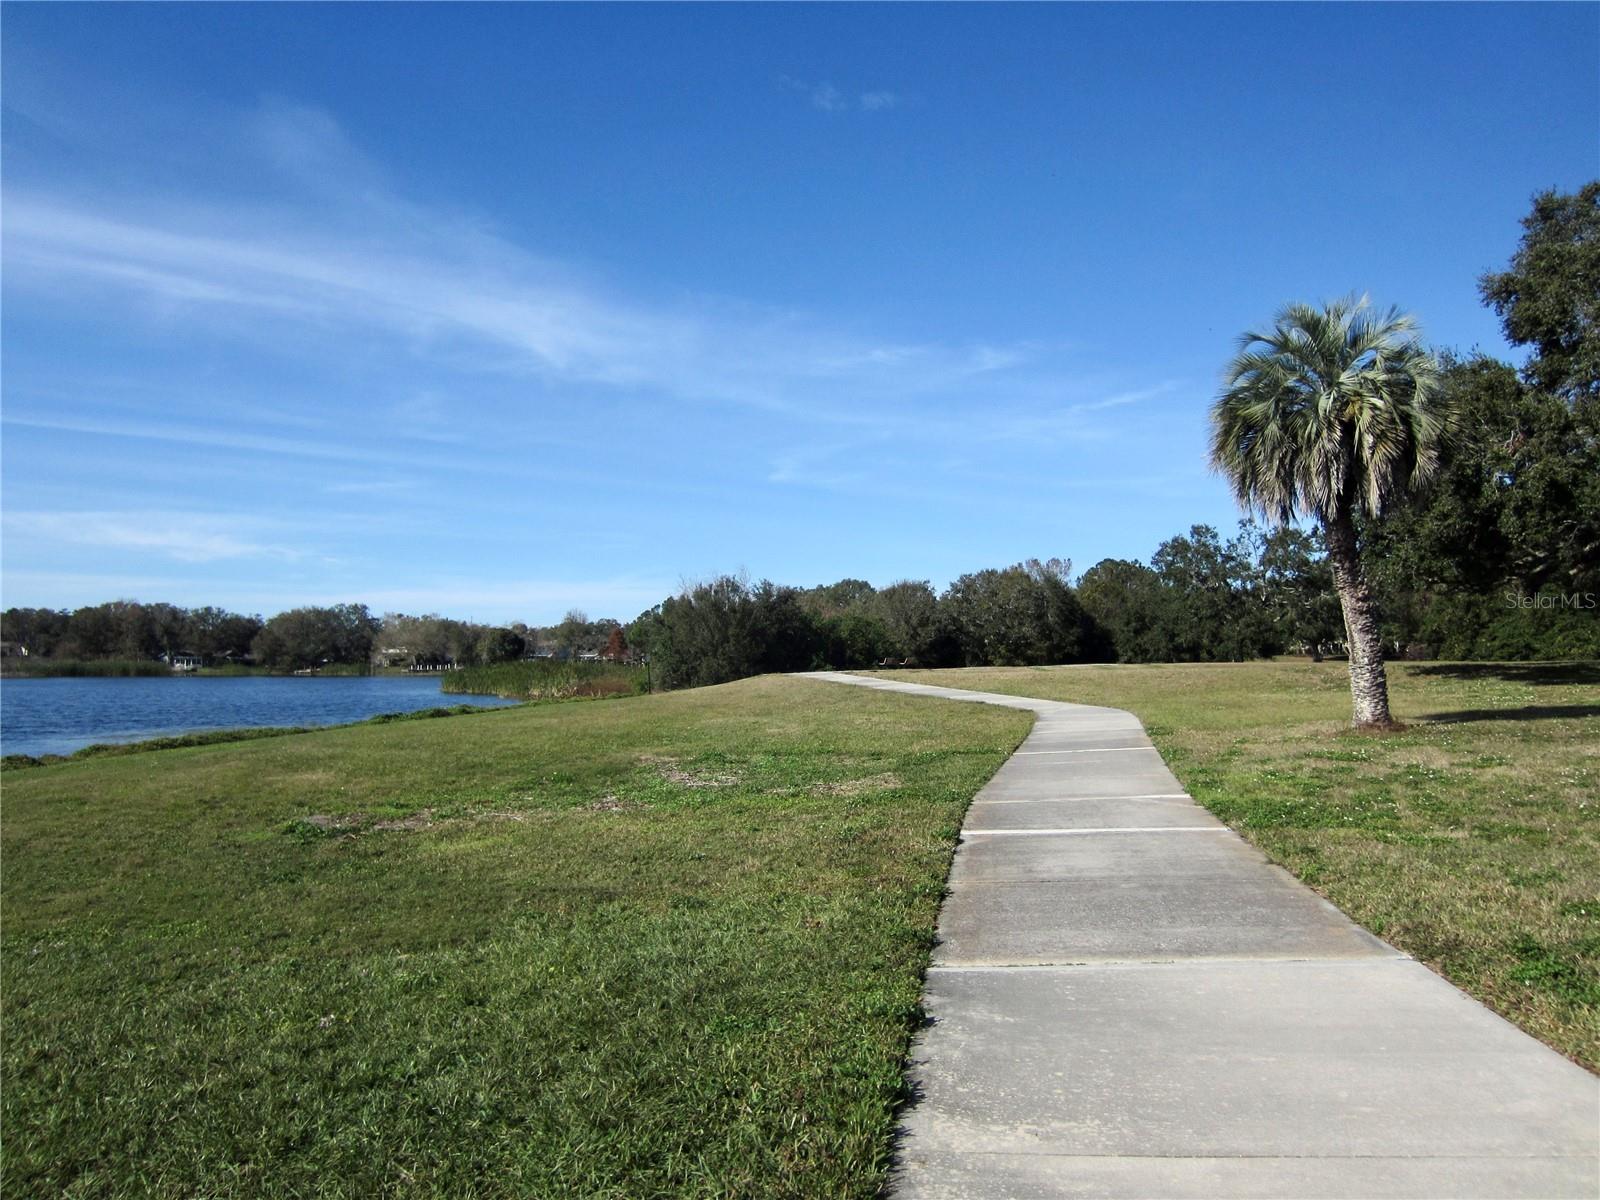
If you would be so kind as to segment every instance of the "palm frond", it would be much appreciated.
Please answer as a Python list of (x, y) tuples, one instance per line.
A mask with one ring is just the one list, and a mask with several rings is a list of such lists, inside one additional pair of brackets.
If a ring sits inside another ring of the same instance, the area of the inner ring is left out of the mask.
[(1440, 446), (1453, 427), (1453, 415), (1443, 409), (1436, 363), (1424, 348), (1415, 319), (1396, 308), (1375, 310), (1366, 296), (1352, 296), (1323, 305), (1289, 304), (1277, 314), (1270, 329), (1243, 333), (1211, 413), (1211, 463), (1228, 478), (1241, 505), (1282, 523), (1299, 514), (1323, 519), (1357, 510), (1376, 516), (1426, 482), (1436, 468)]

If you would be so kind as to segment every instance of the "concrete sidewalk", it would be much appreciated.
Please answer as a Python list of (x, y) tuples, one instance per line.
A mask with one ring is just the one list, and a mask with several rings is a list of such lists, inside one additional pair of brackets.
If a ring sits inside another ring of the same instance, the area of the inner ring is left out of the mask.
[(909, 1069), (915, 1100), (904, 1112), (892, 1194), (899, 1197), (1600, 1197), (1600, 1082), (1343, 916), (1188, 799), (1131, 714), (1116, 710), (819, 672), (812, 679), (1033, 710), (1033, 733), (973, 801), (953, 865), (924, 999), (932, 1024), (915, 1040)]

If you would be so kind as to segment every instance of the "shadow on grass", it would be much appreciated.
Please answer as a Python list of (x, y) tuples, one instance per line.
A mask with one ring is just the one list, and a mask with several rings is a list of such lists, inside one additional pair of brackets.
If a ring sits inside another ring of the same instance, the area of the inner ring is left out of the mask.
[(1412, 674), (1464, 680), (1494, 680), (1530, 684), (1561, 685), (1600, 684), (1600, 661), (1569, 661), (1564, 662), (1482, 663), (1442, 663), (1411, 666)]
[(1600, 716), (1600, 705), (1554, 705), (1544, 706), (1530, 705), (1515, 708), (1466, 710), (1426, 715), (1422, 720), (1427, 723), (1441, 724), (1504, 720), (1509, 721), (1522, 721), (1548, 719), (1570, 719)]

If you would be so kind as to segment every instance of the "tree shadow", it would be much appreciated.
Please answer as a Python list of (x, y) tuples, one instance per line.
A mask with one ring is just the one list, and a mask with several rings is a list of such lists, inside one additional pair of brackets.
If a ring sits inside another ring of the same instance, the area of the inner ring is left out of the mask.
[(1409, 664), (1412, 674), (1462, 680), (1492, 680), (1530, 684), (1557, 685), (1600, 685), (1600, 662), (1592, 661), (1485, 663), (1438, 663), (1422, 665)]
[(1425, 715), (1420, 720), (1432, 724), (1465, 723), (1479, 721), (1519, 721), (1549, 719), (1570, 719), (1600, 716), (1600, 705), (1552, 705), (1546, 706), (1531, 705), (1515, 708), (1466, 710)]

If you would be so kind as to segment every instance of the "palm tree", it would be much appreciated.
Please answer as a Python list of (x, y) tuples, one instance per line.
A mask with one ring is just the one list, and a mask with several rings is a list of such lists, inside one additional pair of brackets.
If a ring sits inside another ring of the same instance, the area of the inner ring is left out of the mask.
[(1355, 726), (1380, 728), (1392, 726), (1375, 603), (1358, 553), (1356, 517), (1376, 519), (1430, 478), (1453, 422), (1438, 389), (1438, 366), (1420, 343), (1414, 319), (1394, 309), (1379, 313), (1365, 297), (1339, 301), (1322, 308), (1293, 303), (1279, 313), (1270, 332), (1243, 334), (1212, 411), (1211, 464), (1229, 479), (1241, 504), (1283, 525), (1298, 515), (1315, 519), (1321, 526), (1346, 627)]

